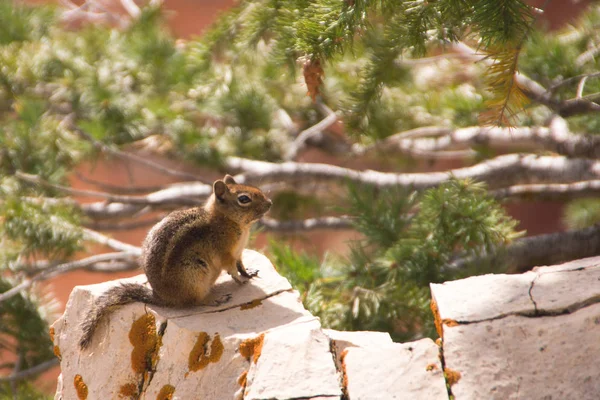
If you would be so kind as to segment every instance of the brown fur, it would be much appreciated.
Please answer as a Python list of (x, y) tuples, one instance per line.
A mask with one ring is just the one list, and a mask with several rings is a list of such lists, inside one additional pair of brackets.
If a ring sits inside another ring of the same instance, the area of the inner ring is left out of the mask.
[[(241, 253), (247, 243), (251, 225), (269, 210), (272, 203), (259, 189), (251, 186), (238, 184), (227, 174), (223, 180), (214, 181), (212, 194), (203, 207), (173, 212), (151, 229), (143, 243), (141, 262), (152, 289), (136, 284), (122, 285), (109, 290), (99, 298), (93, 310), (82, 323), (83, 335), (79, 345), (82, 349), (88, 347), (99, 323), (109, 312), (123, 305), (138, 301), (150, 304), (173, 307), (183, 307), (202, 304), (223, 269), (227, 271), (237, 283), (244, 283), (254, 275), (246, 271), (241, 260)], [(251, 200), (244, 205), (237, 197), (245, 195)]]

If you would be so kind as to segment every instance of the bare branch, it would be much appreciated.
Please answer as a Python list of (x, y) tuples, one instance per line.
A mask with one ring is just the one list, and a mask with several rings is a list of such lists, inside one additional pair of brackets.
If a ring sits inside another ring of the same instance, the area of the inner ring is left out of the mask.
[(342, 183), (346, 181), (383, 187), (402, 187), (414, 190), (422, 190), (439, 185), (453, 177), (460, 179), (468, 178), (487, 183), (491, 189), (506, 187), (519, 184), (550, 183), (562, 182), (567, 183), (600, 178), (600, 161), (584, 159), (574, 159), (558, 156), (542, 156), (527, 154), (510, 154), (497, 157), (472, 166), (441, 172), (411, 173), (389, 173), (370, 170), (360, 171), (327, 164), (286, 162), (280, 164), (230, 157), (224, 161), (228, 169), (242, 172), (235, 178), (241, 182), (262, 183), (283, 180), (296, 186), (308, 183)]
[(583, 78), (591, 78), (600, 77), (600, 72), (595, 72), (597, 73), (583, 74), (579, 75), (568, 78), (561, 81), (557, 83), (552, 86), (547, 90), (547, 94), (551, 94), (555, 92), (556, 90), (557, 89), (563, 86), (571, 84), (576, 82), (580, 82)]
[(582, 98), (583, 94), (583, 90), (586, 82), (588, 78), (588, 76), (584, 76), (580, 81), (577, 88), (576, 97), (578, 99)]
[(145, 194), (165, 189), (167, 186), (163, 185), (159, 186), (124, 186), (114, 185), (91, 178), (84, 175), (78, 171), (73, 172), (77, 178), (81, 181), (101, 188), (108, 192), (116, 194)]
[(22, 180), (39, 185), (49, 187), (74, 195), (90, 197), (98, 197), (106, 199), (109, 202), (117, 202), (131, 204), (151, 205), (158, 201), (159, 204), (165, 204), (165, 200), (160, 198), (157, 200), (156, 196), (138, 196), (116, 195), (108, 193), (89, 190), (76, 189), (66, 186), (51, 183), (44, 180), (38, 176), (25, 173), (20, 171), (16, 171), (15, 176)]
[(490, 194), (498, 199), (508, 199), (513, 200), (524, 199), (563, 200), (587, 197), (595, 197), (600, 195), (600, 180), (591, 180), (565, 184), (540, 184), (518, 185), (496, 190), (490, 192)]
[(326, 115), (326, 117), (316, 124), (300, 133), (290, 145), (290, 147), (284, 157), (284, 160), (293, 160), (298, 156), (299, 152), (305, 148), (308, 141), (318, 135), (322, 134), (324, 130), (325, 130), (336, 122), (337, 122), (338, 118), (337, 114), (328, 107), (318, 98), (316, 105), (322, 113)]
[(447, 268), (462, 268), (469, 264), (485, 262), (491, 265), (506, 265), (512, 272), (524, 272), (536, 266), (551, 265), (576, 259), (600, 255), (600, 224), (585, 229), (540, 235), (519, 239), (507, 247), (493, 254), (460, 259), (450, 264)]
[(136, 19), (140, 16), (141, 12), (140, 8), (137, 5), (133, 0), (120, 0), (121, 3), (123, 7), (128, 13), (132, 18)]
[(166, 175), (173, 176), (184, 179), (205, 183), (209, 183), (209, 182), (200, 178), (199, 176), (170, 168), (159, 164), (147, 158), (141, 157), (137, 155), (112, 148), (97, 140), (74, 124), (73, 120), (74, 116), (70, 115), (63, 120), (65, 126), (78, 134), (79, 136), (93, 144), (96, 148), (106, 153), (111, 154), (125, 160), (132, 161), (158, 171)]
[(91, 241), (107, 246), (115, 250), (122, 251), (120, 252), (130, 253), (130, 255), (139, 256), (141, 255), (141, 250), (139, 247), (131, 245), (109, 237), (103, 234), (87, 228), (83, 228), (84, 238)]
[[(205, 199), (212, 193), (212, 186), (196, 182), (174, 184), (168, 188), (157, 191), (144, 196), (149, 209), (155, 209), (174, 208), (178, 206), (196, 206), (202, 204)], [(102, 219), (131, 216), (144, 210), (146, 206), (142, 204), (128, 204), (116, 202), (108, 204), (105, 202), (97, 202), (93, 203), (83, 204), (80, 207), (85, 214), (94, 219)]]
[(58, 358), (54, 358), (29, 369), (20, 371), (7, 376), (0, 377), (0, 383), (5, 382), (14, 382), (26, 379), (44, 372), (60, 364)]
[[(367, 147), (354, 146), (354, 152), (359, 155), (375, 151), (387, 153), (399, 152), (421, 157), (428, 157), (442, 150), (459, 148), (480, 145), (484, 145), (494, 148), (501, 147), (508, 150), (541, 149), (572, 157), (579, 157), (600, 159), (600, 136), (594, 135), (578, 135), (570, 133), (566, 124), (562, 118), (556, 118), (549, 127), (515, 127), (511, 128), (493, 127), (482, 127), (478, 126), (465, 128), (451, 129), (443, 127), (426, 127), (400, 133), (393, 135)], [(467, 150), (463, 153), (444, 151), (446, 157), (455, 156), (452, 158), (476, 155), (474, 151)], [(426, 137), (424, 133), (437, 138)]]
[(350, 218), (346, 216), (338, 217), (327, 217), (313, 218), (302, 220), (280, 221), (270, 218), (263, 217), (259, 222), (258, 225), (266, 231), (271, 232), (283, 232), (285, 233), (303, 231), (308, 231), (320, 229), (333, 230), (338, 230), (353, 229)]
[[(225, 166), (229, 172), (237, 171), (236, 180), (242, 183), (268, 185), (277, 182), (283, 182), (297, 190), (307, 187), (314, 189), (315, 184), (340, 185), (346, 181), (383, 187), (401, 187), (411, 190), (422, 190), (439, 185), (453, 177), (460, 179), (470, 179), (486, 182), (491, 190), (505, 188), (517, 185), (571, 183), (600, 179), (600, 161), (580, 158), (570, 158), (558, 156), (541, 156), (529, 154), (511, 154), (500, 156), (471, 166), (442, 172), (404, 173), (381, 172), (370, 170), (360, 171), (328, 164), (291, 162), (273, 163), (228, 156), (224, 161)], [(100, 202), (80, 205), (82, 212), (96, 220), (130, 216), (155, 209), (163, 209), (180, 205), (200, 205), (212, 192), (212, 186), (198, 183), (183, 183), (146, 195), (147, 201), (152, 207), (135, 204), (113, 203)], [(501, 142), (506, 139), (507, 132), (499, 128), (487, 131), (479, 129), (473, 131), (465, 130), (459, 131), (471, 140), (478, 135), (487, 136)], [(588, 138), (579, 139), (574, 134), (572, 140), (568, 140), (555, 149), (570, 154), (578, 154), (585, 147), (582, 143)], [(524, 128), (513, 133), (529, 140), (550, 137), (551, 130)], [(550, 142), (557, 146), (559, 142), (556, 135)], [(590, 146), (596, 154), (600, 146)]]
[(138, 229), (142, 228), (146, 228), (154, 225), (167, 215), (164, 214), (156, 218), (152, 218), (139, 221), (108, 223), (93, 222), (84, 224), (89, 228), (98, 231), (122, 231)]
[(95, 255), (79, 260), (53, 265), (47, 268), (30, 278), (13, 287), (7, 291), (0, 294), (0, 303), (16, 295), (32, 286), (36, 282), (46, 280), (59, 275), (75, 270), (88, 268), (98, 263), (103, 263), (117, 261), (127, 261), (139, 256), (142, 251), (138, 248), (132, 245), (137, 251), (125, 251), (113, 253), (107, 253)]

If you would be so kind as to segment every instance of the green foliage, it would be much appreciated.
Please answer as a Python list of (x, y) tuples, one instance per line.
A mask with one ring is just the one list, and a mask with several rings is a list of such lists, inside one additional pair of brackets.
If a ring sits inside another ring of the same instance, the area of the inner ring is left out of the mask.
[[(16, 391), (18, 395), (18, 400), (50, 400), (54, 398), (54, 395), (45, 394), (41, 392), (35, 383), (26, 381), (21, 381), (16, 384)], [(9, 382), (0, 384), (0, 400), (14, 400), (14, 396)]]
[(592, 225), (600, 223), (600, 200), (591, 198), (587, 199), (574, 200), (567, 205), (565, 212), (564, 221), (569, 229), (580, 229), (592, 226)]
[(52, 8), (48, 7), (33, 9), (20, 5), (15, 5), (11, 0), (0, 0), (0, 45), (5, 45), (14, 42), (20, 42), (39, 39), (48, 32), (48, 28), (54, 21), (54, 12)]
[[(515, 230), (516, 222), (507, 216), (503, 208), (487, 195), (484, 185), (467, 181), (452, 180), (438, 187), (427, 190), (422, 194), (354, 187), (349, 188), (349, 214), (354, 215), (354, 226), (365, 238), (351, 245), (351, 252), (347, 259), (328, 258), (322, 263), (303, 254), (296, 254), (286, 247), (271, 245), (270, 250), (281, 270), (302, 293), (305, 304), (310, 311), (320, 316), (325, 325), (333, 328), (354, 330), (363, 329), (389, 331), (398, 341), (435, 335), (429, 308), (429, 284), (463, 277), (464, 271), (455, 271), (444, 268), (452, 259), (482, 253), (503, 246), (520, 235)], [(490, 269), (482, 268), (469, 273), (488, 273)]]
[(4, 198), (0, 204), (0, 215), (2, 215), (2, 223), (0, 230), (4, 242), (3, 247), (13, 247), (17, 248), (21, 256), (48, 256), (52, 258), (62, 258), (70, 256), (76, 251), (81, 249), (82, 234), (77, 212), (71, 207), (63, 205), (55, 205), (48, 203), (36, 202), (32, 199), (27, 199), (4, 193)]
[[(30, 294), (26, 295), (19, 294), (0, 303), (0, 351), (6, 354), (11, 353), (18, 359), (20, 370), (25, 370), (38, 365), (53, 358), (53, 345), (49, 335), (49, 326), (47, 321), (56, 317), (57, 303), (48, 295), (40, 297)], [(28, 398), (35, 399), (42, 396), (26, 384), (18, 385), (19, 391), (19, 398)], [(9, 279), (2, 277), (0, 281), (0, 293), (4, 293), (12, 287), (14, 283)], [(3, 362), (1, 369), (3, 375), (10, 373), (14, 369), (15, 361)]]

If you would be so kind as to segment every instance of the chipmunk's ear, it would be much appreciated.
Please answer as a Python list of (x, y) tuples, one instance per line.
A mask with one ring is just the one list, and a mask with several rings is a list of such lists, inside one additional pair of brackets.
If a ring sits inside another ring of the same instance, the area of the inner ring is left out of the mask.
[(231, 175), (227, 174), (224, 178), (224, 182), (227, 184), (236, 184), (235, 180), (234, 179)]
[(229, 190), (225, 182), (221, 180), (218, 180), (213, 183), (213, 190), (215, 195), (218, 200), (224, 200), (225, 193), (226, 194)]

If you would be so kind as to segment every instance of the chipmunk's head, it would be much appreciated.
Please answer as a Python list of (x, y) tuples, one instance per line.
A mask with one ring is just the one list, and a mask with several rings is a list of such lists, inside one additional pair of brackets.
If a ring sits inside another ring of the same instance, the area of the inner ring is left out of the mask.
[(261, 190), (255, 187), (247, 185), (237, 184), (232, 176), (226, 175), (223, 179), (215, 181), (213, 185), (213, 192), (214, 200), (213, 207), (233, 219), (243, 224), (249, 224), (259, 219), (270, 209), (272, 202)]

